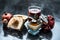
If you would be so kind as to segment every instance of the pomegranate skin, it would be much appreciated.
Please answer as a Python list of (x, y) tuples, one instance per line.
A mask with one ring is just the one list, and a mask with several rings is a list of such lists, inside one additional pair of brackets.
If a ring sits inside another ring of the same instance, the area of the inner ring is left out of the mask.
[(55, 21), (53, 16), (49, 15), (48, 16), (48, 24), (51, 28), (52, 29), (54, 27)]
[(2, 16), (2, 20), (7, 19), (9, 21), (11, 19), (12, 15), (11, 13), (4, 13)]
[(47, 24), (43, 24), (44, 29), (43, 27), (43, 29), (47, 30), (51, 30), (54, 26), (55, 22), (54, 17), (50, 15), (47, 16), (48, 23)]

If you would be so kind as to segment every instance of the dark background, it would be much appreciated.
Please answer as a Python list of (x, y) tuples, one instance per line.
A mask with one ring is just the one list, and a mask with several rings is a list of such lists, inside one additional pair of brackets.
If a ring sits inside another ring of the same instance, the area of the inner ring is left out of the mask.
[[(51, 30), (52, 34), (52, 38), (51, 36), (50, 39), (47, 40), (60, 40), (60, 24), (59, 26), (60, 22), (60, 0), (0, 0), (0, 21), (1, 19), (1, 15), (5, 12), (11, 12), (13, 14), (17, 14), (15, 13), (27, 15), (27, 10), (28, 6), (32, 5), (36, 5), (41, 7), (42, 9), (42, 13), (46, 15), (50, 15), (54, 16), (55, 20), (55, 25), (53, 29)], [(12, 40), (21, 40), (17, 38), (16, 38), (13, 36), (4, 37), (3, 34), (4, 34), (2, 30), (2, 24), (0, 22), (1, 27), (0, 30), (1, 28), (0, 32), (0, 36), (1, 34), (0, 39), (1, 40), (9, 40), (7, 39)], [(26, 40), (26, 36), (25, 37), (24, 35), (23, 40)], [(41, 38), (40, 40), (42, 40)], [(49, 37), (49, 36), (48, 35), (48, 37)], [(39, 38), (38, 37), (38, 39), (39, 39)], [(46, 39), (45, 38), (45, 40), (46, 40)]]

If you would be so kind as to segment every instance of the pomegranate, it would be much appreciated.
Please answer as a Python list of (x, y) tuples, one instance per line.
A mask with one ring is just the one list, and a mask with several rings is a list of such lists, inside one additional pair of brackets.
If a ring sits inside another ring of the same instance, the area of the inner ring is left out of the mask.
[(54, 26), (55, 21), (53, 16), (49, 15), (47, 16), (48, 22), (45, 26), (44, 29), (47, 30), (51, 30)]
[(12, 15), (11, 13), (4, 13), (2, 16), (2, 20), (7, 19), (9, 21), (11, 19)]
[(49, 15), (48, 16), (48, 23), (51, 28), (52, 29), (54, 25), (55, 21), (53, 16)]

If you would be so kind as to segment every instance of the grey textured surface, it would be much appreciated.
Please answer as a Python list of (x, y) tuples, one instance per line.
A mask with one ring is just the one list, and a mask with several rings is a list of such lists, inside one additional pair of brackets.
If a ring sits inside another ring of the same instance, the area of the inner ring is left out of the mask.
[(4, 35), (3, 26), (1, 22), (0, 25), (0, 40), (60, 40), (60, 26), (59, 28), (60, 24), (60, 0), (0, 0), (0, 19), (1, 21), (1, 16), (3, 13), (4, 12), (11, 12), (12, 14), (16, 14), (17, 13), (27, 15), (27, 7), (31, 5), (37, 5), (41, 7), (42, 9), (42, 13), (46, 15), (53, 15), (55, 19), (55, 25), (53, 29), (48, 33), (41, 32), (38, 37), (38, 34), (37, 36), (33, 36), (27, 33), (24, 32), (26, 31), (22, 32), (21, 37), (18, 36), (20, 35), (16, 35), (19, 33), (14, 32), (10, 32), (9, 31), (8, 36), (5, 37)]

